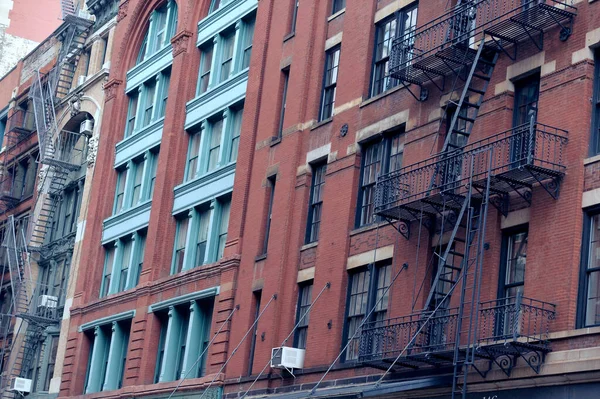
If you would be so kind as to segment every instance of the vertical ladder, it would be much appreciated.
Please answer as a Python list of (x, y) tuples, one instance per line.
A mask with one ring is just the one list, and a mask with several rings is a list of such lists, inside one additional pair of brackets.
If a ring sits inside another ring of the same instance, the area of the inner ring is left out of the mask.
[[(492, 54), (484, 53), (485, 47), (485, 38), (482, 38), (479, 44), (468, 75), (465, 81), (461, 95), (458, 103), (453, 102), (456, 106), (443, 146), (442, 153), (462, 148), (466, 145), (489, 85), (493, 71), (497, 61), (499, 53), (494, 50)], [(461, 44), (461, 46), (469, 46), (466, 44)]]
[[(456, 338), (454, 348), (452, 399), (466, 399), (467, 389), (467, 378), (470, 366), (474, 366), (476, 346), (478, 338), (477, 326), (478, 322), (481, 280), (483, 265), (485, 237), (485, 233), (490, 192), (492, 157), (492, 149), (484, 150), (488, 157), (488, 166), (486, 182), (480, 203), (470, 207), (467, 222), (464, 265), (462, 270), (464, 274), (461, 284), (461, 294), (457, 319)], [(472, 194), (473, 177), (471, 172), (469, 180), (469, 194)], [(470, 171), (473, 171), (475, 153), (471, 159)]]

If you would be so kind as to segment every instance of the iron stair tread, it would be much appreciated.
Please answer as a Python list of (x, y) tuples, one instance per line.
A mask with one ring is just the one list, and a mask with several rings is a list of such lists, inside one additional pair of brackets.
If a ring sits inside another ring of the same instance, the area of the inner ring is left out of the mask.
[(481, 80), (483, 80), (489, 82), (491, 79), (491, 77), (486, 75), (476, 74), (477, 73), (473, 74), (473, 77), (475, 77)]

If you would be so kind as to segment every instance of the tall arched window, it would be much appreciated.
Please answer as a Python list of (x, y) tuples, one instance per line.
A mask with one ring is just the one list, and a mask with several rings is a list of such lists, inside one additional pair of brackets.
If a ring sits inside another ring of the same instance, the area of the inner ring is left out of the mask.
[(138, 64), (165, 47), (169, 44), (176, 31), (178, 12), (175, 0), (169, 0), (166, 4), (158, 8), (151, 14), (149, 24), (148, 30), (142, 43), (136, 62)]

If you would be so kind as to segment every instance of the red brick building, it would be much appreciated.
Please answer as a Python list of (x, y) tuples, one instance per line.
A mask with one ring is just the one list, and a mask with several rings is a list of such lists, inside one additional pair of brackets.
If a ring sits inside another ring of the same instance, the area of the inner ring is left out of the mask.
[[(596, 231), (600, 187), (596, 178), (599, 82), (595, 48), (600, 42), (600, 7), (595, 2), (521, 1), (430, 2), (398, 1), (260, 1), (255, 8), (247, 2), (178, 2), (176, 24), (163, 27), (172, 34), (172, 47), (151, 46), (144, 36), (155, 20), (173, 20), (173, 2), (130, 0), (121, 3), (116, 35), (121, 50), (114, 52), (98, 160), (85, 241), (90, 251), (82, 259), (60, 396), (122, 396), (179, 395), (241, 397), (520, 397), (593, 398), (598, 390), (599, 337)], [(140, 127), (139, 99), (152, 98), (167, 73), (170, 78), (162, 121), (160, 150), (145, 146), (119, 158), (133, 144), (128, 133), (152, 136), (152, 121)], [(155, 192), (150, 206), (140, 200), (128, 210), (122, 206), (133, 195), (140, 161), (157, 157), (156, 175), (147, 175)], [(241, 100), (234, 87), (248, 72), (237, 158), (227, 157), (227, 148), (234, 148)], [(122, 262), (139, 241), (155, 244), (143, 246), (139, 281), (129, 287), (132, 261)], [(303, 363), (281, 367), (279, 346), (299, 348)], [(116, 385), (109, 375), (113, 360), (124, 371)], [(235, 162), (236, 180), (231, 187), (225, 173)], [(128, 283), (121, 288), (115, 270), (126, 271)], [(253, 44), (248, 48), (249, 26), (256, 26)], [(116, 234), (119, 218), (132, 225)], [(157, 89), (147, 82), (157, 75)]]

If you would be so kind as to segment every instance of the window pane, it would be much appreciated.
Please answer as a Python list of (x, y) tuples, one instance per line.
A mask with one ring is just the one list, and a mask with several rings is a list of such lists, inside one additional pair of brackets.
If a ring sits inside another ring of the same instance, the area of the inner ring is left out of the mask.
[(374, 212), (374, 203), (375, 185), (376, 179), (380, 172), (381, 166), (381, 152), (382, 142), (369, 145), (365, 150), (362, 170), (361, 195), (362, 199), (361, 204), (360, 226), (374, 222), (373, 218)]
[(390, 144), (390, 150), (389, 167), (387, 171), (389, 173), (399, 170), (402, 166), (403, 155), (404, 143), (404, 135), (400, 134), (393, 137), (389, 140)]
[(226, 244), (228, 228), (230, 212), (230, 207), (231, 203), (229, 201), (221, 204), (221, 215), (219, 233), (219, 238), (217, 259), (222, 258), (224, 251), (225, 244)]
[(151, 167), (150, 176), (150, 185), (148, 193), (148, 199), (152, 199), (153, 198), (153, 194), (155, 187), (157, 171), (159, 153), (157, 152), (151, 152), (148, 162), (150, 162), (150, 169)]
[(219, 119), (212, 124), (208, 162), (208, 171), (214, 170), (218, 165), (221, 141), (222, 132), (223, 128), (223, 119)]
[(254, 36), (255, 24), (255, 19), (247, 21), (244, 35), (243, 52), (243, 56), (242, 69), (248, 68), (250, 65), (252, 46)]
[(200, 76), (199, 89), (198, 87), (199, 94), (203, 93), (207, 91), (210, 79), (211, 68), (213, 53), (213, 44), (202, 49), (201, 63), (200, 72)]
[(140, 200), (142, 180), (143, 180), (144, 160), (135, 164), (134, 169), (135, 167), (135, 173), (133, 190), (132, 197), (132, 206), (135, 206)]
[(127, 276), (130, 266), (131, 256), (133, 244), (133, 240), (128, 240), (123, 243), (123, 249), (121, 263), (121, 268), (119, 280), (119, 292), (124, 291), (127, 287)]
[(309, 317), (310, 319), (309, 309), (311, 305), (313, 284), (311, 283), (300, 287), (298, 302), (297, 322), (298, 326), (296, 333), (296, 347), (302, 349), (306, 349), (307, 331), (309, 324)]
[(138, 94), (139, 93), (135, 92), (129, 95), (128, 121), (127, 122), (126, 137), (132, 134), (135, 128), (135, 124), (137, 108), (138, 104)]
[(158, 117), (162, 117), (165, 115), (168, 98), (168, 94), (170, 85), (170, 72), (171, 71), (167, 72), (162, 75), (161, 88), (161, 94), (162, 92), (160, 106), (159, 110)]
[(340, 48), (328, 51), (326, 58), (325, 81), (324, 80), (323, 96), (321, 108), (320, 121), (332, 117), (335, 103), (336, 89), (340, 52)]
[(232, 62), (234, 46), (234, 40), (235, 36), (232, 34), (222, 37), (222, 43), (221, 64), (220, 83), (228, 79), (232, 71)]
[[(368, 289), (370, 282), (370, 275), (367, 269), (350, 276), (350, 292), (347, 313), (347, 338), (350, 343), (346, 353), (346, 360), (353, 360), (358, 358), (359, 350), (360, 332), (358, 328), (362, 321), (366, 312), (368, 296)], [(352, 338), (355, 333), (356, 337)]]
[(101, 296), (106, 296), (109, 291), (112, 272), (114, 261), (115, 249), (112, 245), (106, 249), (105, 268), (104, 274), (103, 289)]
[(212, 211), (212, 209), (208, 209), (200, 213), (198, 234), (197, 237), (196, 260), (196, 265), (202, 265), (204, 262), (208, 239), (209, 224)]
[(346, 0), (333, 0), (333, 7), (332, 14), (334, 14), (342, 10), (346, 5)]
[(199, 151), (200, 151), (201, 133), (199, 132), (190, 136), (190, 153), (188, 161), (188, 168), (187, 173), (186, 180), (191, 180), (195, 178), (198, 165)]
[(185, 251), (186, 242), (189, 218), (185, 217), (178, 221), (177, 234), (175, 242), (175, 273), (181, 272), (182, 270)]
[(525, 271), (527, 247), (527, 232), (523, 232), (510, 236), (509, 238), (508, 259), (506, 280), (506, 284), (523, 284), (525, 276)]
[(315, 167), (311, 186), (311, 202), (309, 208), (309, 230), (307, 242), (318, 242), (322, 211), (322, 196), (325, 180), (326, 164), (323, 164)]
[(156, 82), (153, 78), (149, 83), (145, 84), (146, 88), (145, 105), (144, 117), (144, 121), (143, 126), (147, 126), (151, 122), (152, 118), (152, 114), (154, 109), (154, 105), (156, 90)]
[(243, 110), (244, 109), (240, 109), (235, 112), (233, 116), (232, 130), (231, 137), (231, 146), (229, 158), (229, 162), (235, 162), (238, 156), (239, 144), (242, 124)]

